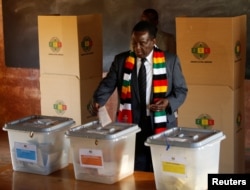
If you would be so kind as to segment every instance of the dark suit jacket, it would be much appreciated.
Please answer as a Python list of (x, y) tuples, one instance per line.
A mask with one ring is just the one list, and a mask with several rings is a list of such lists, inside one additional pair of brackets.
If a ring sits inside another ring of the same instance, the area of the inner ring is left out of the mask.
[[(170, 105), (167, 109), (167, 118), (169, 123), (176, 122), (176, 117), (174, 112), (178, 110), (178, 109), (183, 103), (186, 97), (188, 90), (186, 84), (185, 79), (182, 72), (180, 62), (177, 56), (171, 53), (165, 52), (166, 63), (167, 65), (168, 89), (166, 97), (169, 101)], [(118, 92), (118, 97), (120, 97), (121, 90), (123, 79), (123, 72), (124, 64), (126, 59), (130, 52), (127, 51), (116, 55), (109, 71), (105, 78), (101, 81), (97, 89), (94, 94), (93, 98), (97, 102), (102, 106), (105, 104), (116, 88)], [(132, 105), (133, 123), (139, 124), (140, 118), (139, 94), (138, 89), (136, 69), (136, 63), (134, 69), (132, 72), (131, 86), (132, 100)]]

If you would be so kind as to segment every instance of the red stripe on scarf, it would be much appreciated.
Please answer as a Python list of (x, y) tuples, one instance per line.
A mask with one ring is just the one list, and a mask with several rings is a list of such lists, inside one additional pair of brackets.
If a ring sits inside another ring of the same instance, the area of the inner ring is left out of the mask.
[(162, 56), (162, 52), (158, 51), (155, 51), (154, 53), (154, 57), (157, 58), (161, 57), (159, 58), (161, 58)]
[(125, 65), (125, 69), (126, 68), (130, 70), (132, 70), (134, 66), (134, 63), (127, 61)]
[(124, 93), (121, 93), (121, 98), (125, 100), (126, 99), (131, 99), (131, 93), (126, 93), (128, 94)]
[(122, 109), (124, 110), (120, 111), (119, 110), (118, 118), (117, 118), (119, 122), (132, 123), (132, 114), (131, 110)]
[(165, 131), (166, 130), (168, 129), (164, 127), (165, 128), (156, 128), (154, 131), (155, 134), (158, 134)]
[(153, 86), (168, 86), (167, 80), (165, 79), (163, 80), (153, 80)]

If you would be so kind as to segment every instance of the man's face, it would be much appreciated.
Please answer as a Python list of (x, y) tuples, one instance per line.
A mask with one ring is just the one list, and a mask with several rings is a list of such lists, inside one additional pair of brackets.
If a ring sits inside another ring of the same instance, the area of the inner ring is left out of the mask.
[(155, 43), (155, 37), (153, 40), (149, 35), (149, 33), (144, 31), (145, 32), (133, 32), (132, 37), (132, 46), (135, 53), (137, 57), (142, 58), (143, 58), (147, 57), (154, 47)]

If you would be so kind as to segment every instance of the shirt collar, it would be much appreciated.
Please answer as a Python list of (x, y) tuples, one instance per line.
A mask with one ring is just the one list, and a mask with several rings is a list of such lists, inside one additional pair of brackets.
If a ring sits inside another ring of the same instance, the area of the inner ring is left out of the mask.
[[(148, 63), (152, 64), (153, 62), (153, 49), (146, 58)], [(136, 60), (140, 62), (141, 59), (140, 58), (136, 58), (138, 59)]]
[(146, 58), (149, 63), (152, 64), (153, 60), (153, 49)]

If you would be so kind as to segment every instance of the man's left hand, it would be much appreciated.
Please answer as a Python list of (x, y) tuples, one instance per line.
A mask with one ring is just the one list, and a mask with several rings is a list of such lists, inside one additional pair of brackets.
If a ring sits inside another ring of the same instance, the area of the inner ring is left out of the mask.
[(168, 99), (164, 98), (162, 98), (160, 99), (153, 104), (150, 104), (149, 107), (151, 111), (162, 111), (166, 109), (169, 103)]

